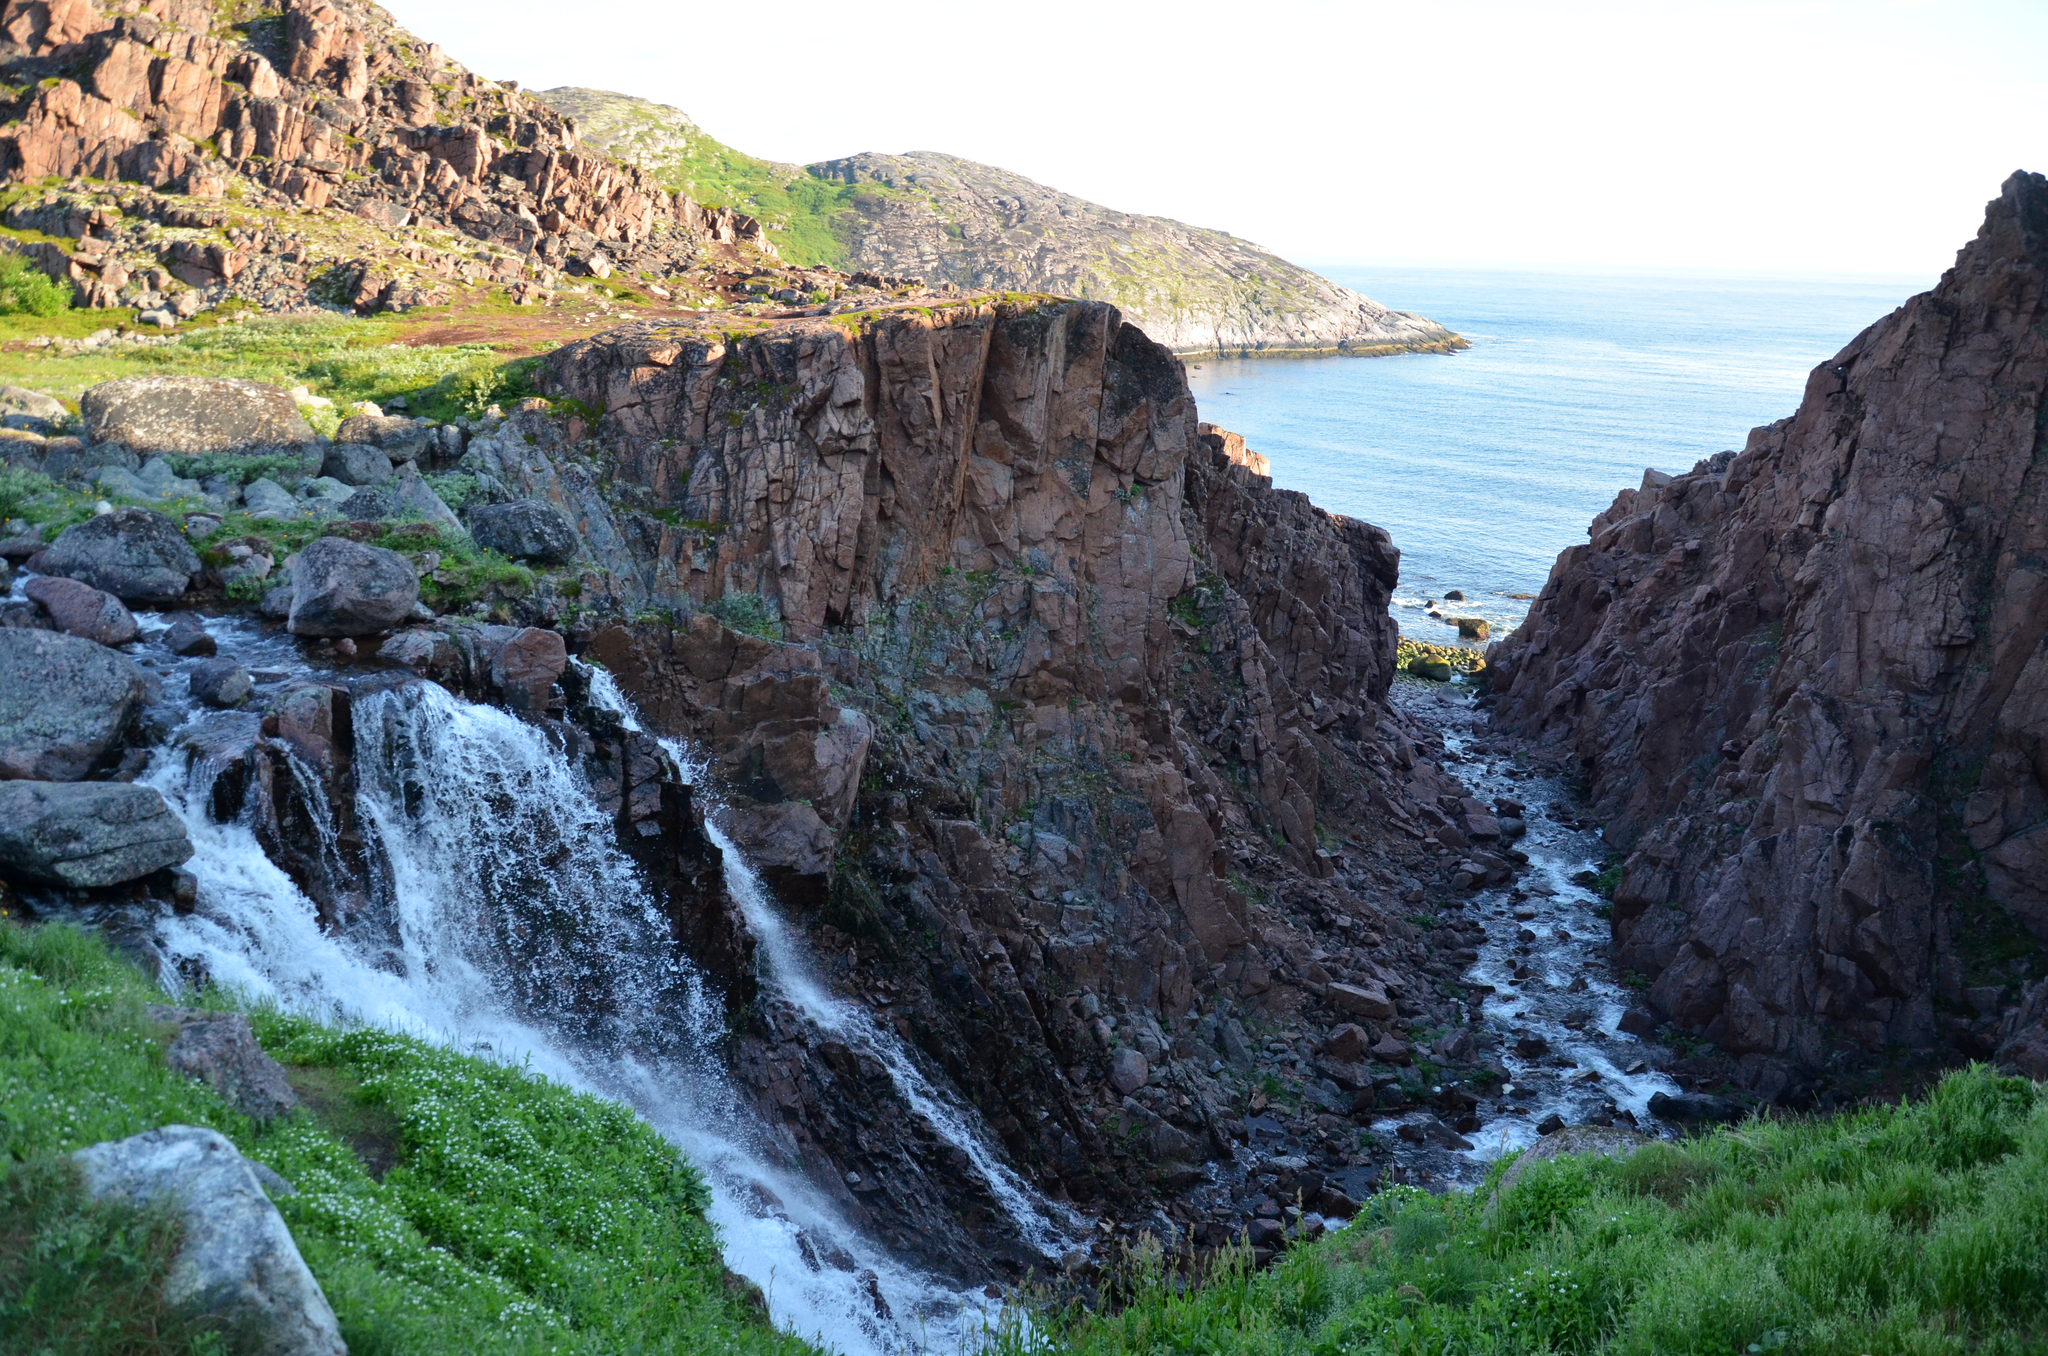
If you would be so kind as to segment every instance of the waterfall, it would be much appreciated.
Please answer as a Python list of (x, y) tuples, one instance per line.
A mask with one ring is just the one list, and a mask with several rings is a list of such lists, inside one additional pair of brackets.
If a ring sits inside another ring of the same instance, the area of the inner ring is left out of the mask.
[[(670, 943), (661, 913), (575, 769), (539, 730), (498, 709), (467, 703), (426, 682), (360, 696), (354, 705), (358, 819), (379, 865), (368, 884), (395, 923), (398, 944), (377, 951), (320, 930), (313, 902), (264, 854), (249, 824), (214, 822), (208, 810), (218, 763), (160, 754), (146, 776), (185, 823), (196, 853), (187, 866), (200, 882), (195, 912), (161, 921), (158, 945), (179, 966), (200, 969), (222, 985), (334, 1021), (378, 1024), (530, 1067), (538, 1073), (630, 1104), (706, 1173), (727, 1265), (761, 1285), (777, 1324), (850, 1356), (964, 1348), (982, 1326), (988, 1302), (903, 1266), (851, 1228), (813, 1184), (778, 1163), (716, 1055), (724, 1020), (700, 973)], [(819, 1026), (881, 1061), (910, 1107), (967, 1156), (1029, 1238), (1053, 1246), (1060, 1232), (960, 1109), (925, 1078), (899, 1041), (815, 983), (744, 857), (715, 829), (733, 894), (760, 938), (764, 981)], [(600, 688), (627, 719), (631, 710), (601, 673)]]

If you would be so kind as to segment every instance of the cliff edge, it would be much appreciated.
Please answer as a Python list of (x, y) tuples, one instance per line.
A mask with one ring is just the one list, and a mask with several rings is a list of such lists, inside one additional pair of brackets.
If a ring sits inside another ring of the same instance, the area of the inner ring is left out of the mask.
[(2048, 356), (2048, 178), (2017, 172), (1989, 206), (1982, 229), (1936, 286), (1876, 323), (1812, 373), (1799, 411), (1677, 478), (1650, 473), (1590, 525), (1591, 542), (1564, 551), (1524, 625), (1492, 654), (1498, 721), (1576, 753), (1613, 847), (1628, 854), (1613, 894), (1616, 962), (1646, 975), (1657, 1012), (1739, 1057), (1742, 1080), (1769, 1096), (1796, 1098), (1820, 1071), (1851, 1069), (1889, 1052), (1952, 1058), (2016, 1048), (2009, 1011), (2043, 966), (2048, 927), (2048, 482), (2041, 447)]

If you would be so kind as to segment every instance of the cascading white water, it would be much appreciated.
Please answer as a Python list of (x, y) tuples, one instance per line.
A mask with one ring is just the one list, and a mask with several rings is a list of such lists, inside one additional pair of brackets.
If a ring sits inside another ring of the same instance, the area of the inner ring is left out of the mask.
[[(849, 1356), (962, 1348), (983, 1325), (986, 1303), (900, 1265), (850, 1227), (803, 1176), (777, 1163), (713, 1054), (723, 1019), (694, 968), (664, 943), (666, 924), (586, 786), (539, 731), (494, 708), (463, 703), (428, 683), (361, 697), (355, 706), (358, 815), (390, 877), (383, 882), (401, 941), (396, 954), (374, 955), (319, 930), (313, 904), (264, 853), (247, 825), (214, 823), (207, 811), (216, 768), (161, 754), (147, 777), (185, 822), (196, 852), (188, 867), (200, 881), (197, 911), (163, 921), (158, 944), (174, 962), (199, 966), (217, 982), (334, 1020), (371, 1022), (532, 1066), (538, 1073), (630, 1103), (706, 1172), (727, 1265), (761, 1285), (777, 1323)], [(904, 1049), (807, 979), (799, 957), (743, 857), (719, 834), (735, 896), (760, 934), (770, 980), (816, 1023), (883, 1062), (912, 1108), (968, 1155), (1021, 1225), (1050, 1241), (1056, 1232), (968, 1122), (916, 1069)]]
[[(760, 983), (796, 1008), (814, 1027), (880, 1063), (888, 1072), (898, 1096), (944, 1140), (961, 1151), (1027, 1243), (1049, 1257), (1072, 1246), (1073, 1217), (1059, 1218), (997, 1155), (974, 1124), (976, 1117), (931, 1083), (897, 1034), (830, 992), (818, 980), (799, 940), (792, 935), (745, 854), (708, 815), (706, 833), (722, 853), (725, 882), (756, 940)], [(607, 671), (587, 666), (592, 704), (616, 714), (629, 730), (642, 730), (636, 711)], [(684, 781), (696, 786), (701, 768), (678, 740), (656, 735)]]

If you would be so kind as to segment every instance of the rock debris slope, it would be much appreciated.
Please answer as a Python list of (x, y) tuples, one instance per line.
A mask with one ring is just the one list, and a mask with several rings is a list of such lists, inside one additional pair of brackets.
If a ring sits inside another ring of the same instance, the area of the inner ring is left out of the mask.
[[(828, 225), (844, 266), (982, 290), (1037, 292), (1109, 301), (1156, 341), (1179, 353), (1366, 354), (1452, 351), (1465, 341), (1424, 316), (1394, 311), (1230, 234), (1162, 218), (1115, 211), (998, 168), (943, 154), (917, 152), (905, 155), (863, 154), (800, 167), (755, 161), (756, 177), (778, 186), (811, 178), (849, 191), (835, 195)], [(681, 110), (611, 92), (563, 87), (538, 96), (576, 120), (587, 143), (643, 167), (667, 185), (700, 193), (739, 188), (698, 182), (736, 157), (704, 134)]]
[(2000, 1013), (2041, 968), (2048, 918), (2048, 483), (2041, 447), (2048, 351), (2048, 179), (2015, 173), (1939, 285), (1872, 326), (1812, 373), (1800, 410), (1676, 479), (1650, 473), (1591, 524), (1591, 542), (1563, 552), (1525, 625), (1491, 656), (1502, 724), (1570, 747), (1583, 763), (1611, 844), (1628, 854), (1613, 896), (1616, 961), (1655, 978), (1648, 995), (1661, 1014), (1740, 1056), (1744, 1080), (1766, 1095), (1797, 1096), (1819, 1071), (1849, 1069), (1887, 1050), (1989, 1055), (2000, 1040)]

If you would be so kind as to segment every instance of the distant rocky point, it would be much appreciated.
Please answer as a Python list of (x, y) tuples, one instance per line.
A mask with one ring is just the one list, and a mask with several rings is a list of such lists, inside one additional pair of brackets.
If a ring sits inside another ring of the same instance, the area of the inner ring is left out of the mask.
[(715, 142), (680, 110), (613, 92), (563, 87), (536, 96), (574, 121), (584, 144), (636, 165), (673, 190), (759, 216), (772, 232), (810, 246), (816, 262), (985, 290), (1045, 293), (1111, 302), (1156, 341), (1179, 353), (1376, 355), (1409, 352), (1446, 352), (1467, 346), (1459, 336), (1425, 317), (1390, 309), (1225, 232), (1105, 208), (1002, 169), (931, 151), (896, 156), (867, 153), (799, 167), (745, 157)]

